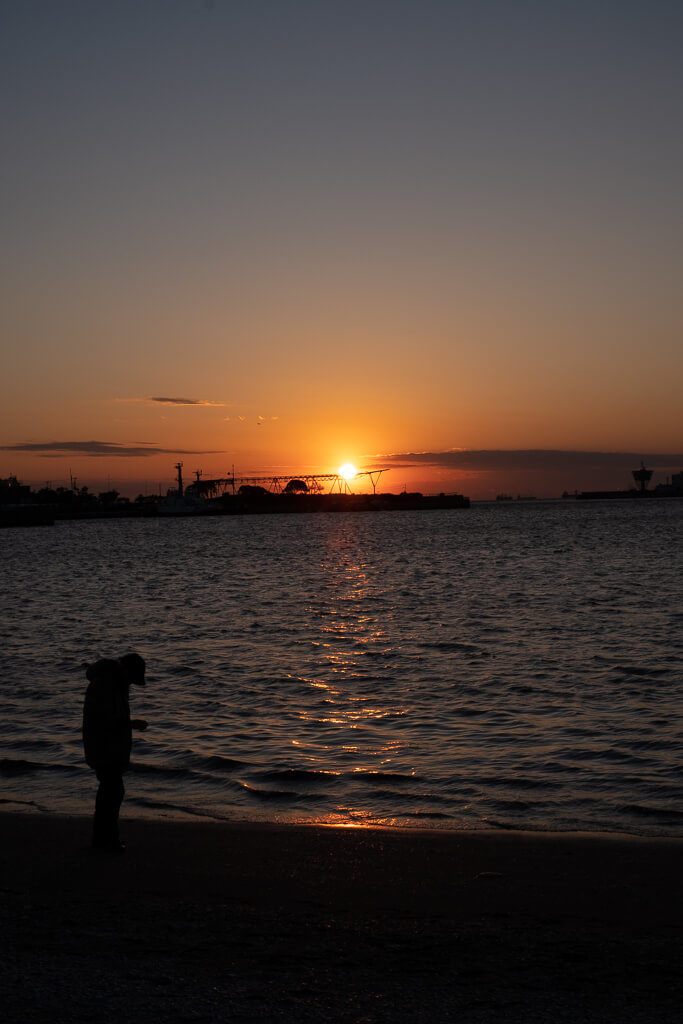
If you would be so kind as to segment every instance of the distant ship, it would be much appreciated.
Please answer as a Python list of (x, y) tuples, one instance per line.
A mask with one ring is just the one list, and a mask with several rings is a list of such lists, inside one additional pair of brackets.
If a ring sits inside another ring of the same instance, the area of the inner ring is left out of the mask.
[(183, 482), (182, 474), (183, 462), (178, 462), (175, 467), (177, 471), (177, 489), (169, 489), (166, 496), (158, 501), (156, 505), (156, 513), (161, 516), (184, 516), (200, 514), (209, 510), (208, 506), (202, 497), (194, 492), (191, 487), (185, 488)]
[(188, 496), (183, 495), (182, 497), (173, 492), (169, 492), (166, 497), (159, 500), (156, 504), (156, 511), (159, 516), (181, 516), (197, 514), (204, 510), (205, 504), (202, 499), (192, 499)]
[(518, 494), (515, 500), (510, 494), (502, 493), (496, 496), (496, 501), (501, 502), (514, 501), (512, 500), (521, 501), (534, 501), (538, 500), (535, 496)]

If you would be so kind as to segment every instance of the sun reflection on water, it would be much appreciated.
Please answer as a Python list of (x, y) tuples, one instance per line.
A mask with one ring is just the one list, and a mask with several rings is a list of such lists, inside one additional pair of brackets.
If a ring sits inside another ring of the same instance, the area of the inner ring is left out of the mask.
[(368, 829), (398, 827), (406, 823), (403, 819), (388, 816), (374, 815), (370, 812), (357, 809), (350, 809), (340, 808), (325, 814), (289, 817), (288, 822), (292, 824), (305, 825), (334, 828), (357, 829)]
[[(396, 702), (396, 686), (391, 686), (392, 699), (385, 698), (388, 663), (396, 647), (378, 611), (384, 604), (377, 600), (377, 584), (371, 577), (368, 565), (361, 560), (353, 560), (344, 544), (342, 530), (338, 543), (322, 566), (326, 581), (315, 600), (307, 607), (309, 639), (304, 674), (297, 678), (319, 697), (301, 702), (296, 711), (297, 724), (291, 736), (291, 746), (296, 749), (298, 759), (317, 772), (323, 763), (358, 779), (360, 785), (396, 768), (395, 761), (405, 753), (406, 744), (395, 727), (408, 713), (408, 706)], [(360, 828), (397, 824), (396, 820), (366, 809), (337, 805), (328, 812), (302, 816), (301, 822), (337, 827)], [(408, 778), (413, 773), (404, 766), (400, 769)]]

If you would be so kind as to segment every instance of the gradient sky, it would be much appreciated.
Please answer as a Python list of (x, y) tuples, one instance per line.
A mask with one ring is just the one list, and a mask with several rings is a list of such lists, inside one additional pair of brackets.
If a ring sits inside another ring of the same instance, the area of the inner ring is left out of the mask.
[[(387, 488), (456, 489), (480, 498), (505, 490), (553, 494), (566, 487), (627, 486), (631, 454), (654, 464), (658, 480), (682, 464), (683, 276), (683, 3), (660, 0), (607, 2), (391, 0), (0, 0), (2, 261), (1, 288), (0, 476), (13, 472), (28, 482), (65, 481), (70, 471), (97, 490), (109, 481), (124, 491), (171, 480), (176, 459), (208, 474), (327, 471), (345, 463), (401, 466), (385, 478)], [(484, 458), (455, 459), (458, 450), (498, 452), (496, 466)], [(547, 449), (559, 452), (552, 463), (519, 454)], [(630, 453), (615, 462), (573, 452)]]

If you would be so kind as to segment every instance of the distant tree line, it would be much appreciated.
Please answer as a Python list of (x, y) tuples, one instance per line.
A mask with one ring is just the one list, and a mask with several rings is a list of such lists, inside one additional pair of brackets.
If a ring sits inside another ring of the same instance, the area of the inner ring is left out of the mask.
[(62, 486), (54, 488), (47, 485), (35, 491), (28, 485), (22, 484), (13, 474), (6, 478), (0, 478), (0, 504), (32, 504), (80, 507), (99, 505), (127, 504), (129, 499), (121, 496), (117, 490), (112, 489), (95, 494), (90, 492), (87, 486), (69, 488)]

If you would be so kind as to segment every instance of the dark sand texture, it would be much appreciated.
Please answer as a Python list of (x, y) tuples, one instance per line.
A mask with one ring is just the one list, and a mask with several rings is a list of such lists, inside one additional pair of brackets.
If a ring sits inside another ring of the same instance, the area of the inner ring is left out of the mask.
[(2, 889), (0, 1015), (6, 1022), (156, 1021), (557, 1022), (678, 1022), (683, 1020), (682, 841), (571, 835), (426, 832), (141, 822), (124, 822), (129, 851), (123, 856), (95, 854), (88, 849), (90, 824), (87, 819), (1, 814), (0, 885)]

